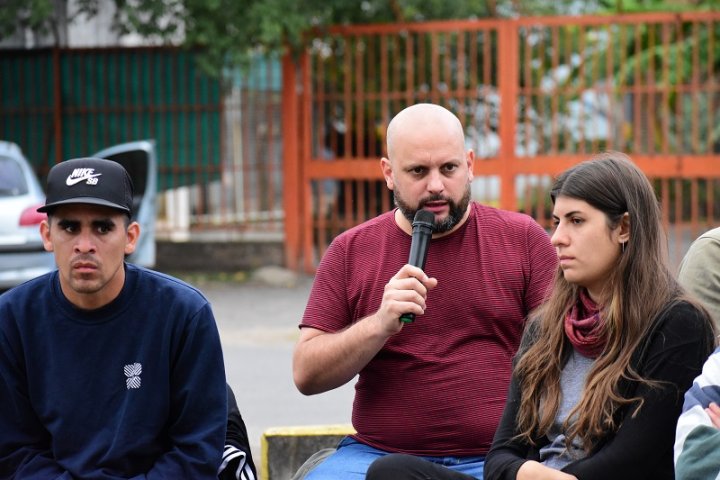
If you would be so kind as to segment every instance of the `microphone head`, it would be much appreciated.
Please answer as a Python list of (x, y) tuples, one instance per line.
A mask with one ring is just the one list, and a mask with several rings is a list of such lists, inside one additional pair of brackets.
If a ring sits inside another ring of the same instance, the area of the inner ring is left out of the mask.
[(427, 225), (433, 227), (434, 225), (435, 215), (431, 212), (427, 210), (421, 209), (416, 212), (416, 213), (412, 224), (414, 228), (417, 225)]

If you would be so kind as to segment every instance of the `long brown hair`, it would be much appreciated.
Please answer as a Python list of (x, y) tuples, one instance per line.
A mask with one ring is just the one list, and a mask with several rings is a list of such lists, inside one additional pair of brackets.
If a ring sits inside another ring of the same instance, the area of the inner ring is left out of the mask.
[[(566, 423), (567, 445), (577, 436), (588, 452), (605, 436), (619, 427), (616, 413), (620, 407), (635, 403), (636, 410), (643, 407), (640, 398), (624, 398), (619, 386), (624, 380), (637, 381), (652, 385), (658, 384), (640, 377), (630, 366), (631, 357), (647, 333), (653, 321), (665, 306), (684, 297), (682, 291), (671, 272), (667, 258), (667, 243), (661, 220), (661, 212), (653, 189), (647, 177), (622, 153), (606, 152), (570, 168), (558, 177), (551, 191), (552, 203), (560, 196), (582, 200), (606, 214), (609, 229), (616, 228), (626, 211), (629, 216), (630, 236), (604, 288), (602, 297), (608, 300), (601, 306), (607, 346), (591, 368), (580, 400), (568, 417), (575, 421)], [(548, 300), (530, 317), (531, 328), (536, 331), (536, 340), (520, 354), (516, 368), (522, 387), (518, 417), (519, 437), (533, 443), (533, 438), (547, 433), (556, 417), (561, 400), (560, 374), (572, 347), (564, 332), (563, 320), (571, 307), (577, 301), (579, 286), (569, 283), (558, 268)]]

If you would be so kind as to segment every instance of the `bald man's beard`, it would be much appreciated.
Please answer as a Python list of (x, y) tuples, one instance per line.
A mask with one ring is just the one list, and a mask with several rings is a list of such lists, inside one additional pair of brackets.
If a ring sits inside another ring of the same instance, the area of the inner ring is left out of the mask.
[(449, 213), (442, 221), (433, 223), (433, 233), (444, 233), (449, 231), (459, 224), (465, 213), (471, 200), (471, 194), (470, 183), (468, 182), (463, 195), (459, 202), (455, 202), (451, 199), (442, 195), (438, 194), (430, 196), (421, 200), (417, 208), (410, 207), (401, 197), (397, 191), (393, 191), (393, 196), (395, 204), (406, 219), (412, 224), (416, 213), (428, 203), (438, 201), (446, 201), (449, 206)]

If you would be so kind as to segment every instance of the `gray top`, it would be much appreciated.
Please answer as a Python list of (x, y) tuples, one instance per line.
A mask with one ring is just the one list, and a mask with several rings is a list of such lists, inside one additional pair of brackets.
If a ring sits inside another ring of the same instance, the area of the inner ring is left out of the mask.
[(594, 363), (594, 359), (586, 357), (574, 350), (561, 373), (560, 383), (562, 395), (560, 407), (554, 422), (547, 436), (551, 443), (540, 449), (540, 461), (546, 466), (559, 470), (571, 462), (586, 456), (579, 438), (574, 439), (570, 450), (566, 449), (563, 425), (571, 411), (578, 403), (581, 397), (587, 375)]

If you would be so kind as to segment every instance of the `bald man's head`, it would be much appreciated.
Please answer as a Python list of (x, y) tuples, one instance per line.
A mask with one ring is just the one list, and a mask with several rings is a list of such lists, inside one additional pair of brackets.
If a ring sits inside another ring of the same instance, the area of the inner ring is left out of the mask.
[(410, 232), (415, 213), (420, 209), (426, 209), (435, 215), (434, 234), (444, 234), (454, 230), (467, 219), (471, 197), (470, 186), (473, 176), (472, 170), (474, 157), (472, 150), (466, 150), (462, 123), (452, 112), (438, 105), (423, 103), (410, 106), (399, 112), (390, 122), (387, 132), (387, 157), (380, 160), (387, 187), (392, 191), (400, 216), (396, 215), (396, 222), (406, 231)]
[(464, 149), (464, 133), (462, 125), (458, 118), (451, 112), (442, 106), (428, 103), (418, 103), (410, 106), (400, 111), (389, 123), (386, 137), (388, 158), (392, 160), (398, 143), (404, 139), (431, 134), (437, 134), (441, 132), (447, 136), (448, 141), (457, 142), (460, 149)]

